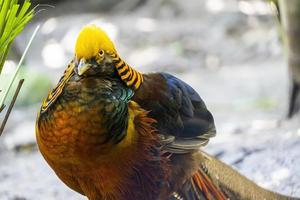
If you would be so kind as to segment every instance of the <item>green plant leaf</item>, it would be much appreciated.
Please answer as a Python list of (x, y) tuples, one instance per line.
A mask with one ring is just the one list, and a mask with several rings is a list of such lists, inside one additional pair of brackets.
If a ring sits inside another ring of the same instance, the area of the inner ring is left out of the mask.
[(15, 38), (24, 28), (27, 23), (31, 20), (34, 15), (34, 8), (30, 9), (31, 4), (30, 0), (25, 0), (23, 4), (21, 6), (18, 2), (18, 0), (0, 0), (0, 75), (3, 68), (4, 63), (7, 57), (8, 51), (9, 50), (12, 43)]

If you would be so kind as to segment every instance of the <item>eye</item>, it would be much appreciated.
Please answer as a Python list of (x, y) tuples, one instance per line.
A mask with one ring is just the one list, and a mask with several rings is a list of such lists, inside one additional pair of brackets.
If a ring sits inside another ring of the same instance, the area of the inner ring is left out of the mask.
[(104, 56), (104, 52), (105, 51), (101, 50), (100, 49), (99, 54), (101, 57)]
[(96, 56), (95, 57), (96, 62), (99, 64), (104, 60), (104, 54), (105, 54), (104, 50), (100, 50)]

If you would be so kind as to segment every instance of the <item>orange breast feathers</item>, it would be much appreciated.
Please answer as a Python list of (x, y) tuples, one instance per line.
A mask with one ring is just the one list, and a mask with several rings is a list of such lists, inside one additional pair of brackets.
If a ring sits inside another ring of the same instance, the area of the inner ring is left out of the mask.
[(104, 120), (103, 117), (99, 114), (103, 108), (100, 106), (94, 106), (93, 108), (83, 107), (78, 101), (71, 101), (63, 104), (63, 106), (58, 103), (55, 108), (55, 111), (48, 117), (39, 118), (37, 122), (37, 134), (38, 142), (43, 152), (44, 152), (54, 159), (59, 159), (63, 158), (66, 163), (70, 158), (70, 162), (74, 163), (77, 158), (80, 162), (90, 156), (102, 157), (105, 156), (119, 156), (124, 153), (124, 149), (136, 148), (139, 137), (140, 137), (136, 130), (135, 124), (134, 124), (136, 116), (144, 115), (143, 113), (136, 103), (133, 102), (129, 103), (129, 113), (127, 130), (126, 137), (116, 145), (111, 142), (106, 142), (106, 136), (111, 133), (104, 127), (100, 127)]
[[(117, 195), (123, 190), (130, 190), (130, 188), (139, 188), (139, 182), (145, 182), (142, 187), (149, 187), (144, 189), (149, 192), (153, 191), (159, 181), (164, 179), (165, 170), (162, 165), (163, 159), (157, 161), (157, 164), (152, 164), (154, 159), (150, 152), (157, 147), (159, 139), (152, 125), (155, 121), (147, 116), (147, 112), (143, 110), (134, 102), (129, 102), (128, 107), (129, 112), (127, 133), (125, 138), (117, 144), (105, 143), (102, 136), (107, 134), (104, 129), (93, 127), (93, 123), (88, 123), (86, 116), (75, 113), (81, 110), (71, 110), (67, 112), (67, 107), (53, 115), (52, 119), (42, 120), (38, 119), (36, 129), (37, 141), (41, 152), (49, 164), (66, 184), (73, 189), (88, 196), (95, 195)], [(133, 180), (133, 177), (141, 177), (147, 181), (139, 180), (141, 181)], [(111, 199), (125, 199), (124, 197), (116, 196)], [(88, 113), (90, 118), (95, 118), (92, 113)], [(135, 170), (142, 174), (137, 175)], [(140, 195), (137, 193), (132, 193), (132, 195)], [(101, 121), (100, 115), (97, 120)], [(61, 110), (60, 105), (57, 110)], [(92, 112), (97, 113), (94, 109)], [(75, 105), (67, 105), (72, 107)]]

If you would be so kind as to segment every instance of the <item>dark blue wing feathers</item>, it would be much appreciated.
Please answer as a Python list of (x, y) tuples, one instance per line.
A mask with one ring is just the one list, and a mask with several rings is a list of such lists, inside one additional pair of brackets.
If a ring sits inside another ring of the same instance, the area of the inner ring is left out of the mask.
[(174, 76), (167, 73), (161, 73), (165, 80), (168, 86), (169, 91), (171, 100), (178, 106), (179, 114), (181, 118), (183, 126), (183, 130), (179, 132), (181, 132), (179, 136), (186, 138), (195, 137), (207, 134), (215, 135), (215, 129), (214, 120), (212, 114), (209, 112), (200, 96), (193, 88), (183, 81), (179, 79)]

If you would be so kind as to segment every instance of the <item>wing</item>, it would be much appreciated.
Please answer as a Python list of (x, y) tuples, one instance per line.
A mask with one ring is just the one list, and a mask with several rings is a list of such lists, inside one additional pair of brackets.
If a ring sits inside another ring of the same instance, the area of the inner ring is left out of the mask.
[(170, 152), (177, 153), (184, 153), (195, 150), (207, 143), (211, 137), (215, 136), (216, 133), (213, 116), (209, 111), (201, 98), (193, 88), (181, 80), (167, 73), (156, 73), (144, 75), (144, 82), (133, 98), (137, 102), (145, 109), (150, 111), (150, 116), (158, 121), (157, 128), (162, 135), (161, 136), (162, 143), (165, 144), (165, 149)]

